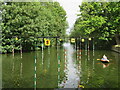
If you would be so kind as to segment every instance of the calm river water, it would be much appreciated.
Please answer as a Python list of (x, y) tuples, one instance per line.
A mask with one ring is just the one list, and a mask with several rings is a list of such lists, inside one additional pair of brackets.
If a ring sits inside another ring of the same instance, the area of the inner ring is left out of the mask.
[[(118, 81), (118, 66), (120, 63), (118, 63), (119, 58), (119, 54), (115, 52), (111, 51), (101, 50), (94, 50), (96, 51), (90, 50), (79, 50), (74, 49), (74, 45), (72, 45), (69, 43), (64, 43), (63, 47), (52, 47), (39, 51), (22, 53), (22, 57), (20, 53), (15, 53), (15, 55), (9, 54), (2, 55), (2, 87), (5, 88), (34, 88), (35, 80), (36, 80), (36, 86), (38, 88), (78, 88), (79, 85), (81, 85), (85, 88), (118, 88), (118, 85), (120, 81)], [(101, 59), (104, 54), (110, 59), (110, 63), (106, 64), (103, 63), (96, 59)], [(35, 60), (36, 58), (36, 79), (35, 78)]]

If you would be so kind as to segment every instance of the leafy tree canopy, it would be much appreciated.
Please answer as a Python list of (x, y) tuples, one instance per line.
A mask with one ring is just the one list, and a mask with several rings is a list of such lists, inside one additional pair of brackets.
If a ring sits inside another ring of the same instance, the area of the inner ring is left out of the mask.
[[(3, 19), (1, 24), (2, 28), (2, 52), (11, 52), (14, 45), (14, 48), (17, 50), (21, 49), (20, 48), (20, 42), (24, 49), (26, 49), (26, 47), (35, 47), (33, 43), (42, 41), (43, 40), (37, 41), (39, 40), (35, 37), (52, 36), (64, 36), (65, 34), (65, 30), (67, 26), (66, 19), (66, 13), (62, 7), (60, 6), (58, 2), (7, 2), (7, 3), (5, 6), (3, 3), (2, 8), (2, 19)], [(14, 36), (19, 38), (17, 39), (19, 40), (15, 40)]]
[(95, 37), (99, 39), (106, 40), (112, 40), (113, 37), (116, 37), (116, 42), (119, 43), (120, 43), (119, 39), (120, 33), (120, 22), (119, 24), (120, 20), (120, 2), (83, 2), (81, 6), (80, 5), (80, 10), (81, 14), (78, 15), (79, 17), (76, 22), (74, 26), (74, 30), (72, 31), (71, 36), (75, 36), (90, 37)]

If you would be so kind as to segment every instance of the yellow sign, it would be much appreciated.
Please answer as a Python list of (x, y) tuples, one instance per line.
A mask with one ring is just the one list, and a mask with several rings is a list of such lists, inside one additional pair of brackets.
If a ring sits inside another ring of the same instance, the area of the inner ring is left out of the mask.
[(88, 40), (91, 41), (93, 39), (89, 38)]
[(61, 41), (62, 41), (62, 39), (58, 39)]
[(71, 38), (71, 42), (74, 43), (75, 43), (75, 39), (73, 38)]
[(84, 88), (84, 86), (82, 85), (77, 86), (80, 88)]
[(17, 36), (15, 39), (18, 40)]
[(83, 42), (86, 40), (82, 39), (82, 43)]
[(50, 45), (50, 40), (45, 39), (47, 40), (45, 40), (45, 45), (48, 46)]
[(47, 40), (45, 37), (44, 40)]

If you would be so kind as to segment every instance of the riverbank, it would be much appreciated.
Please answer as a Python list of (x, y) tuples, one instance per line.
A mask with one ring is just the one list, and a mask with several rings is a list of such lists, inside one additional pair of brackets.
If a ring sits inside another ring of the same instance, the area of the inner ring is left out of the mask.
[(118, 53), (120, 53), (120, 45), (114, 45), (112, 48), (112, 50)]

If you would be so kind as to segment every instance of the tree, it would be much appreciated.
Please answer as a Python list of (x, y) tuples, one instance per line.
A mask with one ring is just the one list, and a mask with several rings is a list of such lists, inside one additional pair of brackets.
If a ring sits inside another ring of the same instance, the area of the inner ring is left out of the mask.
[[(7, 2), (7, 5), (2, 5), (3, 13), (2, 15), (3, 21), (1, 25), (2, 27), (2, 52), (4, 53), (8, 52), (12, 52), (12, 49), (14, 46), (15, 50), (20, 50), (20, 44), (21, 44), (24, 50), (31, 50), (31, 46), (34, 50), (35, 49), (34, 47), (36, 46), (35, 43), (42, 42), (42, 39), (38, 39), (37, 37), (50, 36), (64, 36), (65, 34), (65, 30), (67, 26), (66, 19), (66, 13), (62, 7), (60, 6), (58, 2)], [(15, 39), (18, 38), (18, 40)]]
[(78, 16), (80, 16), (77, 20), (74, 26), (74, 29), (71, 35), (72, 37), (75, 34), (79, 35), (77, 36), (88, 37), (95, 37), (102, 40), (108, 40), (106, 41), (112, 40), (115, 36), (116, 38), (117, 44), (120, 44), (119, 35), (120, 37), (120, 23), (119, 25), (120, 17), (119, 11), (120, 9), (120, 2), (83, 2), (81, 6), (80, 5), (80, 10), (81, 14)]

